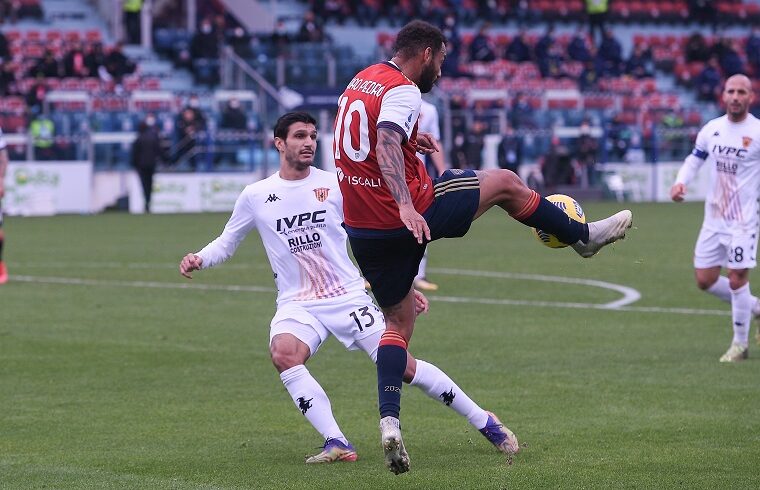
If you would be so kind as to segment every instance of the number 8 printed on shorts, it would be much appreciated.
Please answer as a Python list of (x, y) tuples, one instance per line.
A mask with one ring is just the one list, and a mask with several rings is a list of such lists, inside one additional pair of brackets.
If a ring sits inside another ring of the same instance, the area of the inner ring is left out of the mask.
[[(339, 102), (339, 111), (336, 124), (334, 137), (335, 139), (335, 151), (334, 158), (337, 159), (341, 158), (341, 146), (347, 157), (356, 162), (361, 162), (365, 161), (370, 151), (369, 128), (368, 118), (364, 102), (361, 100), (355, 100), (346, 108), (348, 101), (348, 97), (342, 97)], [(354, 114), (358, 114), (359, 120), (359, 149), (353, 148), (353, 144), (351, 136), (351, 127), (353, 120)]]
[(729, 262), (732, 263), (739, 263), (743, 261), (743, 247), (738, 246), (738, 247), (733, 248), (729, 257)]

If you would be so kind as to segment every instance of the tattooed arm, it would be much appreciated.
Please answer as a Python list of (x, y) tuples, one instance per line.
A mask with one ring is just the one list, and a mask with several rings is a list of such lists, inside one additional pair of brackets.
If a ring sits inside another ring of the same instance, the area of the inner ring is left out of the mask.
[(424, 238), (430, 241), (430, 230), (424, 218), (415, 210), (405, 178), (405, 170), (403, 153), (401, 147), (402, 135), (392, 129), (377, 128), (377, 145), (376, 150), (379, 167), (385, 182), (392, 196), (398, 205), (401, 220), (412, 233), (418, 242), (422, 243)]

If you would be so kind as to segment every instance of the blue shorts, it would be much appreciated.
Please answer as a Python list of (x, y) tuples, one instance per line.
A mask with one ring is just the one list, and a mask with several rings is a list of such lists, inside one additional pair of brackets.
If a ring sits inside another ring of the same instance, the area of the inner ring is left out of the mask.
[[(364, 277), (370, 284), (377, 301), (381, 307), (389, 307), (398, 304), (407, 295), (411, 288), (427, 244), (418, 244), (409, 230), (402, 228), (390, 230), (376, 230), (346, 227), (352, 250)], [(479, 205), (480, 193), (478, 177), (473, 170), (450, 169), (443, 173), (434, 183), (435, 199), (423, 215), (431, 231), (431, 239), (463, 237), (469, 229)]]

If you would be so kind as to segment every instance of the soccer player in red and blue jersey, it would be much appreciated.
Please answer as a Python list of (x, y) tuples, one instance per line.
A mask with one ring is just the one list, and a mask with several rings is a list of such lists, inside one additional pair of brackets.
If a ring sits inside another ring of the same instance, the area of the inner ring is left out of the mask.
[[(429, 92), (440, 75), (440, 69), (446, 54), (445, 38), (439, 29), (423, 21), (412, 21), (398, 32), (392, 60), (359, 71), (341, 95), (335, 124), (334, 153), (344, 205), (345, 226), (354, 255), (386, 318), (387, 328), (380, 341), (377, 359), (381, 438), (387, 466), (396, 474), (409, 471), (409, 457), (402, 442), (399, 419), (402, 380), (407, 358), (406, 350), (414, 328), (415, 312), (412, 284), (427, 243), (436, 239), (464, 236), (473, 221), (493, 206), (499, 206), (514, 218), (528, 226), (540, 228), (572, 246), (582, 257), (591, 257), (605, 245), (624, 237), (632, 222), (632, 215), (627, 209), (601, 221), (584, 224), (572, 220), (562, 211), (530, 189), (513, 172), (506, 170), (448, 170), (433, 182), (415, 152), (439, 150), (427, 134), (417, 134), (417, 121), (421, 104), (421, 93)], [(509, 444), (517, 451), (516, 439)]]

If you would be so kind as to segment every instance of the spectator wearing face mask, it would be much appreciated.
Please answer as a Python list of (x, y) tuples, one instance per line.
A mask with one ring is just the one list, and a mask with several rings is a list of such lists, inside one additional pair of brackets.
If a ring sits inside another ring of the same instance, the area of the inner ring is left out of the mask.
[(219, 47), (218, 38), (209, 19), (203, 19), (201, 23), (199, 31), (192, 37), (190, 48), (190, 53), (193, 59), (218, 59), (219, 55)]
[(206, 122), (206, 118), (203, 112), (200, 107), (200, 98), (196, 95), (191, 95), (184, 110), (189, 109), (193, 112), (193, 119), (194, 123), (199, 130), (205, 130), (207, 126)]
[(319, 43), (327, 41), (321, 19), (318, 19), (313, 12), (308, 11), (304, 14), (304, 18), (298, 33), (297, 38), (297, 42), (306, 42)]
[(238, 150), (251, 140), (247, 138), (248, 122), (248, 118), (241, 106), (240, 101), (236, 98), (232, 98), (227, 103), (222, 110), (220, 124), (220, 130), (219, 138), (221, 145), (225, 150), (219, 152), (219, 160), (225, 159), (235, 163), (239, 163), (237, 160)]
[(166, 160), (163, 145), (156, 124), (156, 119), (154, 115), (150, 114), (139, 124), (137, 137), (133, 143), (131, 151), (131, 164), (137, 173), (140, 180), (141, 185), (145, 202), (144, 208), (146, 213), (150, 212), (152, 190), (153, 186), (153, 178), (159, 162)]
[(247, 116), (241, 107), (240, 100), (233, 98), (229, 100), (222, 112), (220, 127), (223, 129), (228, 129), (242, 131), (247, 130)]
[(237, 55), (245, 59), (249, 58), (253, 56), (253, 51), (251, 47), (251, 36), (241, 27), (239, 26), (234, 28), (227, 41), (230, 46)]
[(175, 125), (177, 134), (177, 148), (176, 161), (181, 163), (186, 160), (191, 170), (196, 170), (199, 159), (198, 155), (199, 151), (197, 147), (200, 142), (202, 137), (205, 137), (206, 121), (200, 110), (198, 96), (192, 96), (187, 106), (183, 108)]

